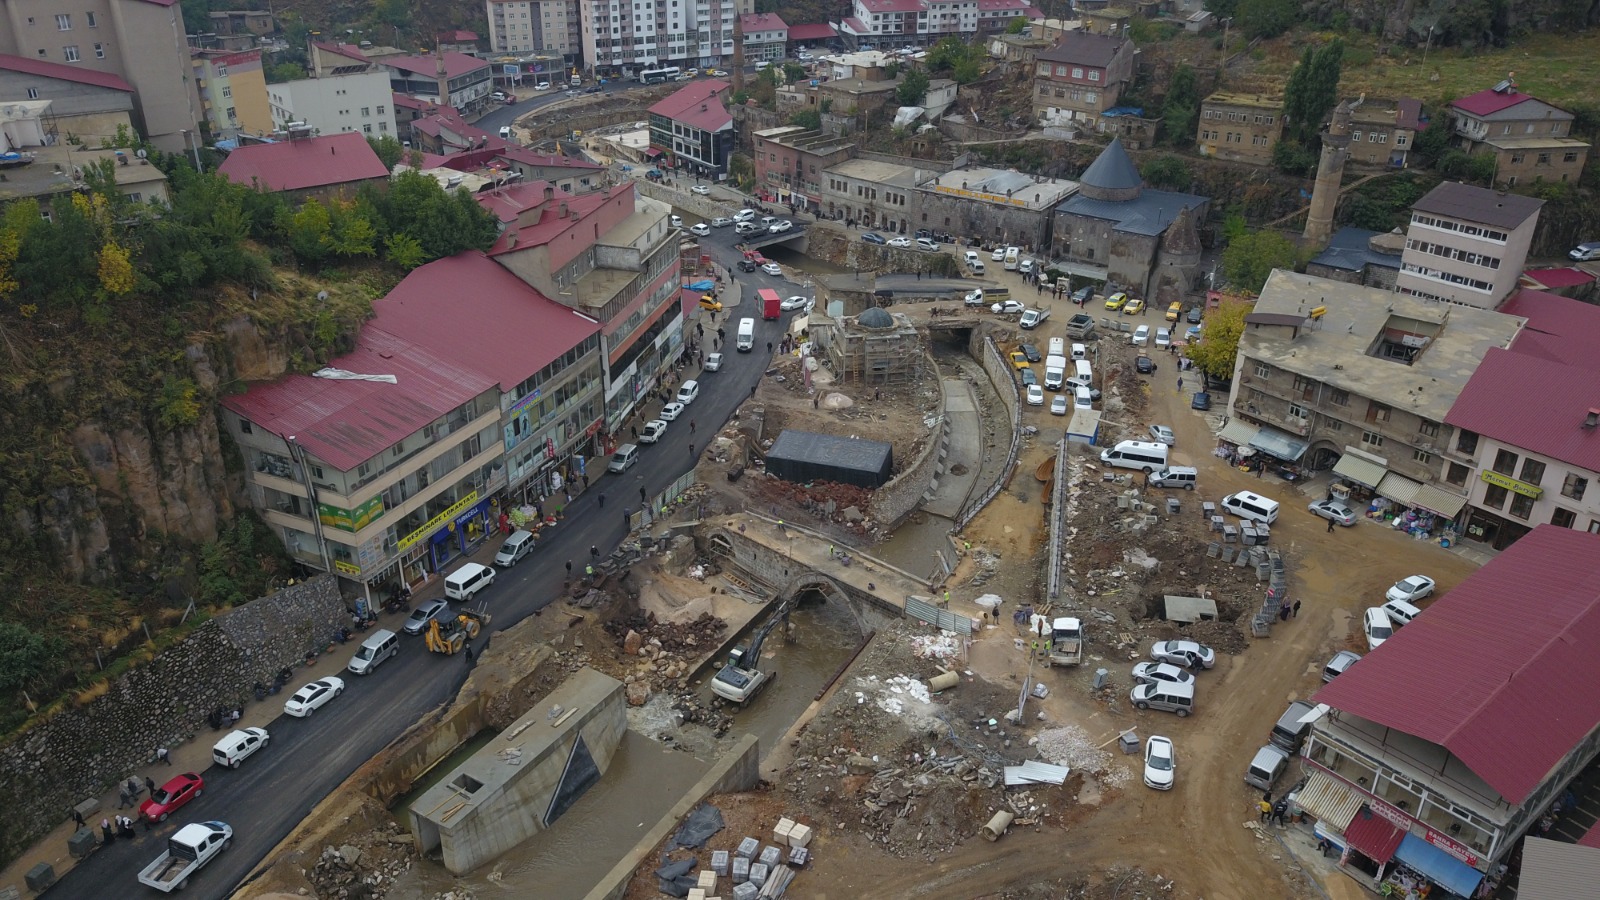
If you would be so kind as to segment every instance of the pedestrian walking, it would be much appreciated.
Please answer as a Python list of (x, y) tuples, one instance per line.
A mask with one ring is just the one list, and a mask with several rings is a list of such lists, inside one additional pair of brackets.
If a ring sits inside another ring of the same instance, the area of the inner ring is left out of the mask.
[(87, 827), (84, 819), (81, 813), (75, 808), (71, 812), (71, 816), (77, 828), (81, 829)]
[(694, 434), (696, 431), (696, 421), (693, 419), (691, 419), (689, 425), (691, 430), (691, 434)]
[(582, 480), (586, 491), (590, 485), (590, 480), (588, 475), (585, 472), (582, 476)]
[(630, 432), (633, 439), (637, 442), (638, 435), (638, 431), (636, 425), (630, 425)]
[(155, 791), (155, 784), (152, 778), (146, 775), (145, 782), (147, 790), (152, 797)]
[(691, 459), (695, 458), (696, 454), (696, 450), (694, 442), (690, 441), (688, 447)]
[(470, 666), (473, 660), (473, 652), (470, 643), (464, 646), (463, 652), (465, 664)]
[(1296, 600), (1292, 607), (1292, 611), (1291, 615), (1296, 618), (1298, 617), (1298, 613), (1301, 607), (1301, 601)]
[(157, 747), (154, 754), (156, 761), (168, 766), (171, 765), (168, 749), (164, 747)]
[(598, 508), (603, 509), (606, 497), (605, 493), (601, 492), (598, 496)]
[(132, 800), (125, 784), (119, 786), (119, 802), (118, 809), (123, 809), (133, 805)]
[(132, 799), (137, 801), (141, 791), (141, 786), (136, 778), (131, 776), (126, 783), (129, 794)]
[(1287, 605), (1280, 608), (1280, 620), (1286, 622), (1288, 621), (1291, 613), (1291, 608)]
[(1329, 517), (1327, 525), (1327, 533), (1333, 533), (1335, 525), (1335, 521)]
[(766, 345), (769, 356), (773, 350), (773, 343), (769, 340)]
[(1258, 802), (1258, 806), (1260, 815), (1260, 822), (1264, 823), (1268, 822), (1272, 813), (1273, 807), (1270, 801), (1264, 799)]
[(591, 559), (598, 559), (599, 553), (597, 545), (591, 545), (590, 551)]
[(1285, 823), (1285, 818), (1287, 811), (1287, 800), (1280, 800), (1273, 806), (1272, 815), (1272, 819), (1279, 827), (1283, 827)]
[(758, 386), (758, 382), (757, 384), (752, 384), (750, 390), (750, 396), (752, 399), (755, 395)]
[(631, 507), (624, 507), (624, 522), (625, 528), (631, 528)]
[(1180, 394), (1183, 389), (1184, 381), (1181, 375), (1177, 378), (1177, 390)]
[(111, 824), (108, 818), (102, 818), (100, 825), (101, 830), (103, 834), (103, 844), (108, 845), (114, 841), (115, 837)]

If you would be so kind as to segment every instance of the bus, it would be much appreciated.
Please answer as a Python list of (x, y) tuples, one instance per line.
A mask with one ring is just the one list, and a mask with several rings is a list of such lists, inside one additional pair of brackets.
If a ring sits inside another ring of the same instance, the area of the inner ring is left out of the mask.
[(639, 71), (639, 81), (644, 84), (671, 81), (675, 80), (680, 74), (680, 67), (672, 66), (655, 69), (647, 69)]

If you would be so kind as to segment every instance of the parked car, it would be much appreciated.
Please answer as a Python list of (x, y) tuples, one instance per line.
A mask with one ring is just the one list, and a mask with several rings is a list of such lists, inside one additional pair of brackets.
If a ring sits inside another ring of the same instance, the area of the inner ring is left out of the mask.
[(926, 238), (918, 238), (916, 241), (916, 246), (918, 249), (930, 252), (936, 252), (940, 249), (940, 245), (934, 241)]
[(504, 92), (500, 91), (496, 91), (491, 94), (492, 100), (496, 102), (505, 103), (515, 102)]
[(690, 379), (683, 382), (680, 386), (675, 397), (676, 401), (686, 406), (694, 402), (697, 398), (700, 391), (700, 387), (697, 380)]
[(542, 91), (549, 90), (551, 87), (551, 83), (547, 81), (540, 81), (535, 86), (535, 90)]
[(1569, 258), (1575, 261), (1591, 261), (1600, 259), (1600, 242), (1587, 242), (1580, 244), (1568, 253)]
[(1201, 323), (1203, 315), (1203, 310), (1198, 306), (1194, 306), (1189, 309), (1186, 315), (1186, 322), (1192, 325)]
[(1033, 406), (1042, 406), (1044, 402), (1044, 396), (1042, 388), (1037, 384), (1026, 385), (1025, 394), (1027, 404)]
[(793, 222), (789, 220), (780, 220), (769, 224), (768, 229), (769, 233), (785, 233), (793, 230), (794, 226)]
[(770, 276), (781, 277), (783, 273), (781, 266), (774, 262), (767, 262), (760, 267), (762, 272)]
[(724, 357), (722, 353), (718, 352), (707, 355), (705, 363), (703, 367), (704, 371), (711, 372), (719, 371), (722, 366)]
[(140, 817), (151, 823), (164, 822), (174, 812), (203, 793), (204, 781), (200, 775), (191, 772), (177, 775), (152, 792), (151, 796), (142, 803), (139, 809)]
[(734, 224), (734, 220), (728, 217), (715, 217), (709, 223), (712, 228), (720, 228), (729, 226)]
[(709, 225), (705, 223), (697, 223), (689, 229), (691, 233), (700, 236), (706, 236), (711, 233), (711, 229)]
[(1132, 677), (1136, 683), (1155, 683), (1159, 682), (1190, 683), (1195, 682), (1195, 676), (1187, 670), (1171, 664), (1162, 662), (1142, 662), (1135, 665), (1132, 670)]
[(1141, 353), (1137, 356), (1135, 361), (1137, 374), (1151, 374), (1156, 371), (1157, 366), (1149, 356)]
[(1168, 663), (1189, 668), (1199, 667), (1210, 669), (1215, 665), (1215, 654), (1212, 649), (1196, 642), (1184, 640), (1159, 641), (1153, 645), (1150, 652), (1150, 658), (1155, 661)]
[(764, 232), (764, 228), (757, 223), (746, 221), (741, 221), (734, 227), (737, 234), (746, 236)]
[(1018, 345), (1018, 350), (1023, 353), (1027, 360), (1032, 363), (1036, 363), (1041, 361), (1041, 356), (1036, 346), (1028, 343), (1023, 343)]
[(1020, 314), (1025, 311), (1026, 307), (1020, 300), (1008, 299), (991, 305), (991, 312), (998, 314)]
[(861, 240), (866, 243), (881, 245), (885, 245), (888, 240), (881, 235), (875, 232), (869, 232), (862, 235)]
[(1139, 298), (1132, 298), (1126, 302), (1122, 311), (1126, 315), (1133, 315), (1142, 313), (1145, 307), (1145, 303), (1143, 299)]
[(1039, 384), (1037, 376), (1029, 366), (1021, 369), (1019, 373), (1021, 382), (1024, 386), (1035, 385)]
[(1386, 599), (1392, 601), (1401, 601), (1412, 603), (1431, 595), (1435, 587), (1435, 581), (1431, 577), (1420, 575), (1413, 575), (1401, 580), (1389, 588), (1385, 595)]
[(1182, 301), (1172, 301), (1169, 305), (1165, 317), (1168, 322), (1178, 322), (1182, 315)]
[(675, 421), (683, 412), (685, 408), (684, 404), (677, 402), (671, 402), (664, 405), (659, 414), (660, 419), (668, 422)]
[(1191, 402), (1191, 408), (1195, 410), (1206, 411), (1210, 409), (1210, 398), (1209, 393), (1203, 391), (1194, 393)]
[(1050, 414), (1058, 416), (1065, 416), (1069, 408), (1068, 398), (1063, 394), (1056, 394), (1053, 398), (1050, 407)]
[(1152, 441), (1170, 446), (1175, 446), (1175, 436), (1172, 430), (1169, 426), (1161, 425), (1151, 425), (1148, 429), (1148, 433)]
[(984, 290), (981, 288), (977, 288), (967, 293), (964, 297), (964, 304), (968, 306), (979, 306), (984, 305)]
[(719, 78), (728, 77), (728, 72), (718, 69), (713, 69), (708, 72), (708, 75)]
[(1148, 787), (1159, 790), (1169, 790), (1173, 787), (1175, 775), (1175, 754), (1172, 742), (1167, 737), (1151, 735), (1147, 740), (1144, 755), (1143, 781)]
[(1030, 366), (1030, 361), (1024, 353), (1019, 350), (1008, 353), (1008, 358), (1015, 369), (1022, 370), (1027, 370)]
[(1311, 513), (1320, 517), (1329, 519), (1343, 526), (1352, 526), (1356, 523), (1357, 517), (1350, 507), (1343, 501), (1333, 498), (1327, 498), (1322, 500), (1311, 502), (1308, 507)]
[(1375, 650), (1388, 639), (1393, 636), (1394, 630), (1393, 624), (1387, 613), (1379, 607), (1372, 607), (1365, 610), (1363, 621), (1363, 629), (1369, 648)]
[(753, 221), (756, 216), (755, 210), (748, 208), (741, 209), (732, 217), (734, 221), (740, 223)]
[(700, 195), (710, 195), (710, 187), (706, 185), (701, 185), (697, 184), (690, 188), (692, 193)]
[(443, 598), (423, 602), (412, 611), (403, 624), (403, 631), (408, 634), (419, 634), (427, 627), (429, 622), (443, 614), (448, 610), (448, 604)]
[(343, 680), (333, 675), (308, 683), (297, 690), (285, 704), (285, 713), (296, 717), (309, 717), (315, 711), (342, 693), (344, 686)]
[(1080, 306), (1084, 306), (1094, 298), (1095, 292), (1094, 286), (1090, 285), (1080, 288), (1072, 294), (1072, 299), (1073, 303)]
[(1171, 334), (1168, 328), (1158, 328), (1155, 333), (1155, 337), (1154, 344), (1157, 349), (1165, 349), (1171, 346)]
[(1003, 247), (996, 247), (991, 254), (990, 261), (999, 262), (1003, 262), (1006, 256), (1007, 248), (1002, 246)]
[(638, 444), (653, 444), (658, 442), (663, 436), (668, 427), (667, 421), (660, 419), (655, 419), (646, 423), (639, 433)]
[(752, 260), (746, 259), (740, 259), (737, 263), (737, 267), (740, 272), (752, 273), (757, 270), (757, 266)]
[(964, 254), (964, 261), (969, 267), (981, 261), (977, 252), (968, 249)]
[(1123, 292), (1116, 292), (1109, 296), (1105, 303), (1105, 309), (1109, 311), (1121, 311), (1129, 301), (1128, 295)]
[(802, 296), (792, 296), (780, 302), (780, 309), (784, 311), (805, 310), (809, 310), (813, 301), (809, 298)]
[(1150, 333), (1150, 329), (1148, 325), (1140, 325), (1134, 331), (1131, 338), (1131, 343), (1136, 346), (1144, 346), (1148, 344)]
[(1346, 650), (1341, 650), (1328, 663), (1323, 670), (1322, 677), (1323, 682), (1331, 682), (1334, 678), (1348, 670), (1353, 664), (1362, 658), (1361, 654)]
[(901, 236), (888, 240), (887, 245), (891, 247), (900, 248), (909, 248), (913, 245), (911, 239)]

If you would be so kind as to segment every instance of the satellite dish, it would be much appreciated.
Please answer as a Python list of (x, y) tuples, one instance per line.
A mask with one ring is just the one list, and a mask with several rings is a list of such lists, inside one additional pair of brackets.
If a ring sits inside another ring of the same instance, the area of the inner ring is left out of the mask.
[(143, 159), (147, 158), (147, 151), (143, 148), (136, 150), (135, 154), (137, 158)]
[(325, 301), (330, 297), (327, 291), (323, 290), (318, 292), (316, 296), (319, 301)]

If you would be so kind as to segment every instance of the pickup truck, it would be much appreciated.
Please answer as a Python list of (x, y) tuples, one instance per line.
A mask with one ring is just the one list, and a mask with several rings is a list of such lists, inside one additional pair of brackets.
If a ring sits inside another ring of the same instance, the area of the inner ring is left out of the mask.
[(1093, 318), (1085, 313), (1080, 313), (1073, 316), (1067, 324), (1067, 333), (1070, 338), (1081, 339), (1089, 336), (1094, 330)]
[(1025, 330), (1030, 330), (1036, 328), (1046, 320), (1050, 314), (1050, 310), (1039, 308), (1030, 308), (1023, 313), (1019, 323), (1020, 327)]
[(185, 889), (191, 876), (218, 854), (230, 846), (233, 833), (232, 827), (218, 820), (186, 825), (169, 838), (167, 850), (137, 875), (139, 882), (163, 892)]
[(1080, 619), (1073, 617), (1062, 617), (1053, 619), (1047, 666), (1076, 666), (1081, 663), (1083, 647), (1083, 627)]

